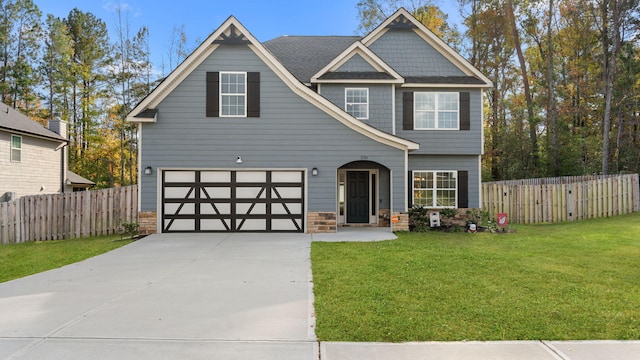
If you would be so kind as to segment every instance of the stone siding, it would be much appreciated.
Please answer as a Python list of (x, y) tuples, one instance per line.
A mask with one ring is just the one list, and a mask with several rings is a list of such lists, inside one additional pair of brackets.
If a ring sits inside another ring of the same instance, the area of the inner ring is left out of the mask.
[(145, 235), (154, 234), (157, 232), (157, 216), (156, 212), (139, 212), (139, 222), (140, 226), (139, 230), (141, 235)]
[(307, 233), (336, 233), (336, 216), (335, 212), (309, 212), (307, 216)]
[(398, 222), (392, 222), (392, 231), (409, 231), (409, 217), (408, 213), (393, 212), (393, 216), (398, 216)]

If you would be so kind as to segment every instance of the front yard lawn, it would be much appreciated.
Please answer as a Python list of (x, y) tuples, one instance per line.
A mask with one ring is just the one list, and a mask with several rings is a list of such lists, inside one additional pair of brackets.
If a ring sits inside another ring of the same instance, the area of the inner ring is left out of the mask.
[(325, 341), (416, 341), (560, 339), (640, 339), (640, 213), (623, 216), (563, 224), (519, 225), (516, 233), (502, 234), (479, 233), (475, 234), (431, 232), (425, 233), (400, 233), (397, 240), (374, 243), (312, 243), (312, 264), (318, 339)]
[(32, 242), (16, 244), (0, 245), (0, 283), (73, 263), (101, 254), (130, 243), (130, 240), (121, 240), (119, 235), (88, 238), (39, 242)]

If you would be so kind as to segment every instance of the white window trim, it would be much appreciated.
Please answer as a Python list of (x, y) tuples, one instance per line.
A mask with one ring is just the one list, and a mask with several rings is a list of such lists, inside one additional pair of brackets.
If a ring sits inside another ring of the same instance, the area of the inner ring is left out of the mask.
[(432, 173), (432, 176), (439, 172), (444, 173), (446, 172), (455, 174), (456, 183), (455, 188), (455, 195), (454, 206), (437, 206), (437, 177), (434, 181), (434, 188), (428, 190), (434, 191), (433, 203), (429, 206), (430, 205), (423, 205), (423, 208), (443, 209), (446, 208), (457, 208), (458, 204), (459, 186), (459, 179), (457, 170), (413, 170), (411, 174), (412, 175), (411, 188), (412, 203), (416, 206), (415, 197), (415, 180), (414, 180), (416, 172), (423, 172)]
[[(247, 72), (229, 71), (219, 72), (219, 117), (236, 118), (243, 118), (247, 117), (247, 96), (248, 98), (247, 89)], [(226, 95), (244, 95), (244, 114), (240, 115), (227, 115), (223, 114), (223, 103), (222, 98)], [(234, 74), (238, 75), (239, 74), (244, 75), (244, 93), (223, 93), (222, 88), (223, 84), (222, 79), (222, 74), (234, 75)]]
[(354, 103), (350, 103), (347, 101), (348, 97), (348, 94), (349, 90), (364, 90), (366, 93), (366, 104), (365, 102), (366, 108), (366, 117), (356, 117), (356, 119), (363, 120), (368, 120), (369, 118), (369, 88), (345, 88), (345, 111), (349, 112), (348, 111), (348, 105), (361, 105), (364, 103)]
[[(453, 131), (460, 129), (460, 98), (459, 92), (449, 92), (443, 91), (437, 92), (421, 91), (419, 92), (414, 92), (413, 112), (414, 118), (414, 130), (437, 130), (444, 131), (448, 130)], [(454, 94), (458, 95), (457, 98), (458, 106), (456, 120), (456, 128), (438, 128), (438, 94)], [(417, 117), (416, 102), (416, 94), (435, 94), (435, 108), (434, 112), (435, 114), (434, 119), (434, 123), (435, 127), (431, 128), (426, 128), (418, 127), (416, 121)]]
[[(18, 163), (21, 162), (22, 156), (22, 146), (23, 144), (22, 137), (23, 136), (11, 134), (10, 145), (10, 161)], [(20, 148), (14, 148), (13, 143), (13, 139), (15, 138), (19, 138), (20, 140)], [(20, 153), (20, 159), (16, 161), (13, 157), (14, 150), (18, 150)]]

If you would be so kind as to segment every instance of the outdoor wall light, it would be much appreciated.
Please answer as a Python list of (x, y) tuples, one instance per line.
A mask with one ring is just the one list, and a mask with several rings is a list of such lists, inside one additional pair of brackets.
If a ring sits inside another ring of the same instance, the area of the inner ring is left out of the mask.
[(240, 157), (242, 156), (237, 156), (236, 163), (238, 164), (242, 164), (243, 162), (242, 158)]
[(315, 168), (312, 168), (311, 172), (312, 176), (318, 176), (319, 174), (318, 168), (314, 167)]
[(148, 166), (144, 168), (144, 175), (151, 175), (152, 173), (152, 167)]

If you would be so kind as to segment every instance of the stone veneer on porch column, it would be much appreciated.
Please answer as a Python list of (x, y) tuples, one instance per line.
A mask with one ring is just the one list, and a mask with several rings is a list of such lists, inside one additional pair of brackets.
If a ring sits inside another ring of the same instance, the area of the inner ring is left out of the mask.
[(336, 212), (309, 212), (307, 215), (307, 233), (336, 233)]

